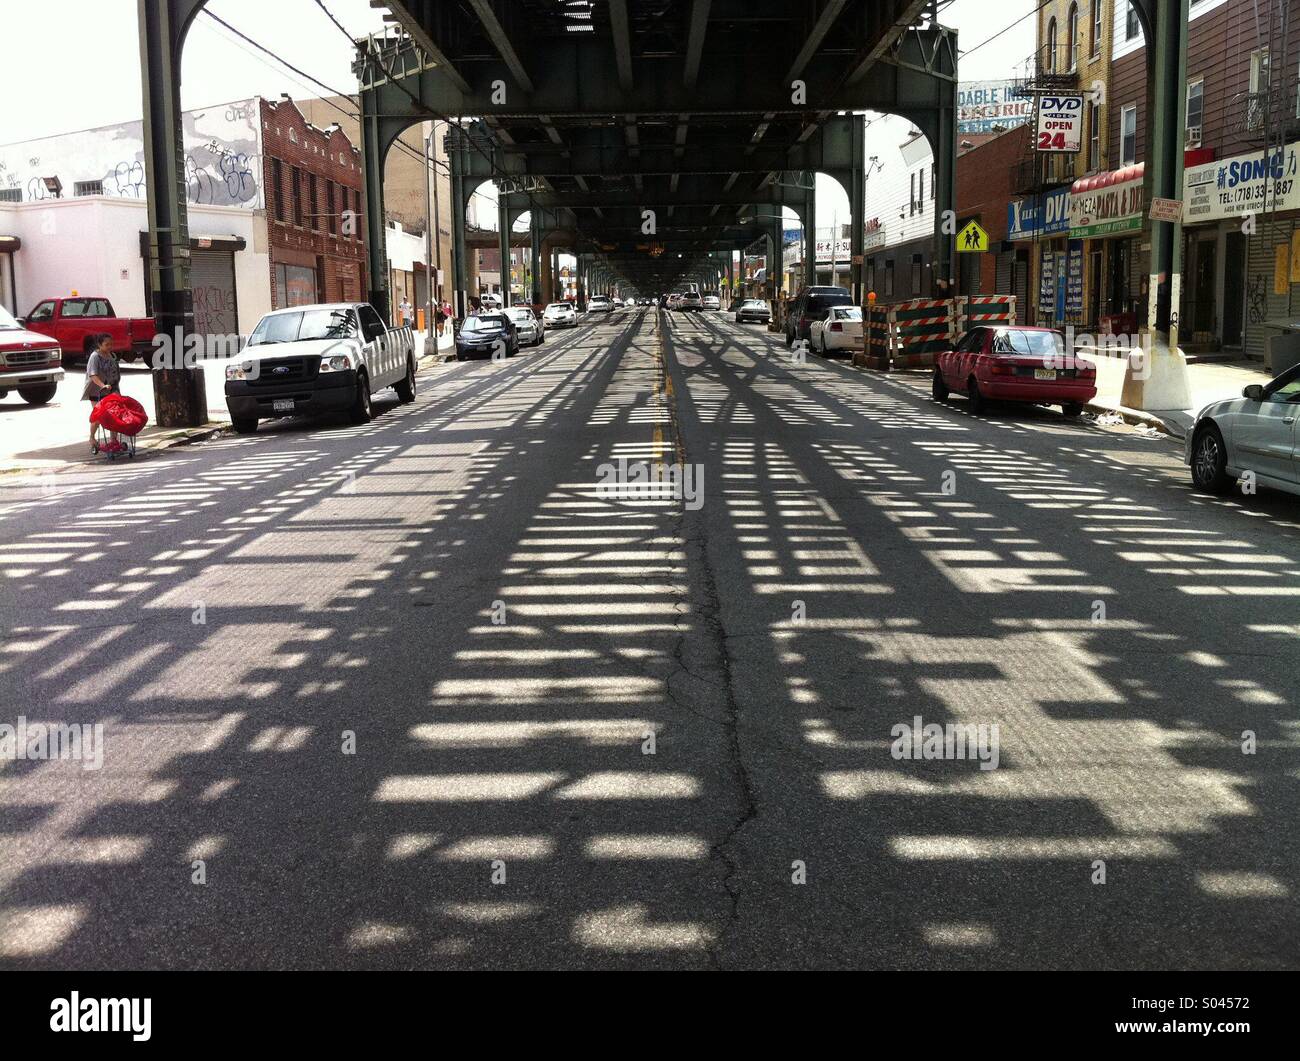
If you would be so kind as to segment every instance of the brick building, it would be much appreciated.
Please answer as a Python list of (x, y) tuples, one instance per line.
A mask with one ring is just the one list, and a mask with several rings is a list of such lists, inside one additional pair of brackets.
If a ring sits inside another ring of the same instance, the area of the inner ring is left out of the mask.
[(1010, 241), (1008, 227), (1008, 204), (1013, 195), (1017, 165), (1032, 148), (1032, 131), (1029, 125), (1020, 125), (959, 154), (956, 170), (956, 203), (958, 232), (971, 221), (976, 221), (989, 237), (989, 251), (983, 254), (958, 253), (959, 294), (968, 295), (1014, 293), (1017, 297), (1017, 311), (1022, 321), (1028, 294), (1030, 259), (1027, 249)]
[(269, 244), (272, 302), (275, 308), (318, 302), (364, 300), (367, 289), (365, 223), (361, 153), (338, 125), (322, 129), (310, 123), (291, 99), (276, 103), (261, 99), (263, 185)]

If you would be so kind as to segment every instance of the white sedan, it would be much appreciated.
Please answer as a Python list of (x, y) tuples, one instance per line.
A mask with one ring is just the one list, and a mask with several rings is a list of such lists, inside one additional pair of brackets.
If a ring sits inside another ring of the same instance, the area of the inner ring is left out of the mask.
[(1190, 467), (1194, 486), (1207, 492), (1223, 493), (1249, 474), (1258, 485), (1300, 495), (1300, 436), (1297, 431), (1297, 420), (1300, 415), (1300, 364), (1287, 370), (1267, 384), (1246, 386), (1241, 397), (1215, 402), (1201, 410), (1186, 438), (1185, 461)]
[(545, 325), (543, 320), (538, 318), (530, 307), (521, 306), (508, 308), (505, 312), (515, 324), (520, 345), (540, 346), (544, 341)]
[(852, 352), (862, 348), (863, 338), (862, 311), (860, 307), (839, 305), (830, 308), (823, 319), (813, 321), (810, 327), (810, 345), (813, 351), (828, 355), (834, 352)]
[(553, 302), (546, 306), (542, 316), (543, 326), (562, 327), (575, 327), (578, 322), (578, 315), (574, 303), (566, 301)]

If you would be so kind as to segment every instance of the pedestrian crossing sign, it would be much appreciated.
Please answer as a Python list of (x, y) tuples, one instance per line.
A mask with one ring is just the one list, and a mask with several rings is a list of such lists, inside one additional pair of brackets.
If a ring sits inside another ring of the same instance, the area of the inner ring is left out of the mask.
[(973, 220), (962, 229), (957, 238), (957, 252), (978, 253), (987, 253), (989, 249), (989, 239), (987, 233)]

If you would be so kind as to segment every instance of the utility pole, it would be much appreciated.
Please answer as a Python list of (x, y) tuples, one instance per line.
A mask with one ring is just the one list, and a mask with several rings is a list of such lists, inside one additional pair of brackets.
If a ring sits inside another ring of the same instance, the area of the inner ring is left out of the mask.
[(434, 130), (431, 122), (429, 136), (424, 140), (426, 180), (426, 223), (425, 246), (426, 282), (426, 307), (425, 320), (426, 342), (429, 335), (434, 335), (436, 349), (436, 332), (433, 325), (434, 317), (435, 278), (433, 268), (433, 228), (438, 222), (433, 208), (432, 185), (434, 146)]

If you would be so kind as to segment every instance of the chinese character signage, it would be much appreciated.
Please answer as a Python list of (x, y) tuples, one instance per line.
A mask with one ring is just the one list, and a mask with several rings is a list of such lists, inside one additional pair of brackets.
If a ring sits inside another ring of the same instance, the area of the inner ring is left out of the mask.
[(1300, 189), (1297, 185), (1297, 154), (1300, 144), (1295, 143), (1271, 152), (1267, 158), (1262, 150), (1189, 168), (1184, 175), (1184, 223), (1192, 224), (1275, 209), (1280, 211), (1300, 209)]

